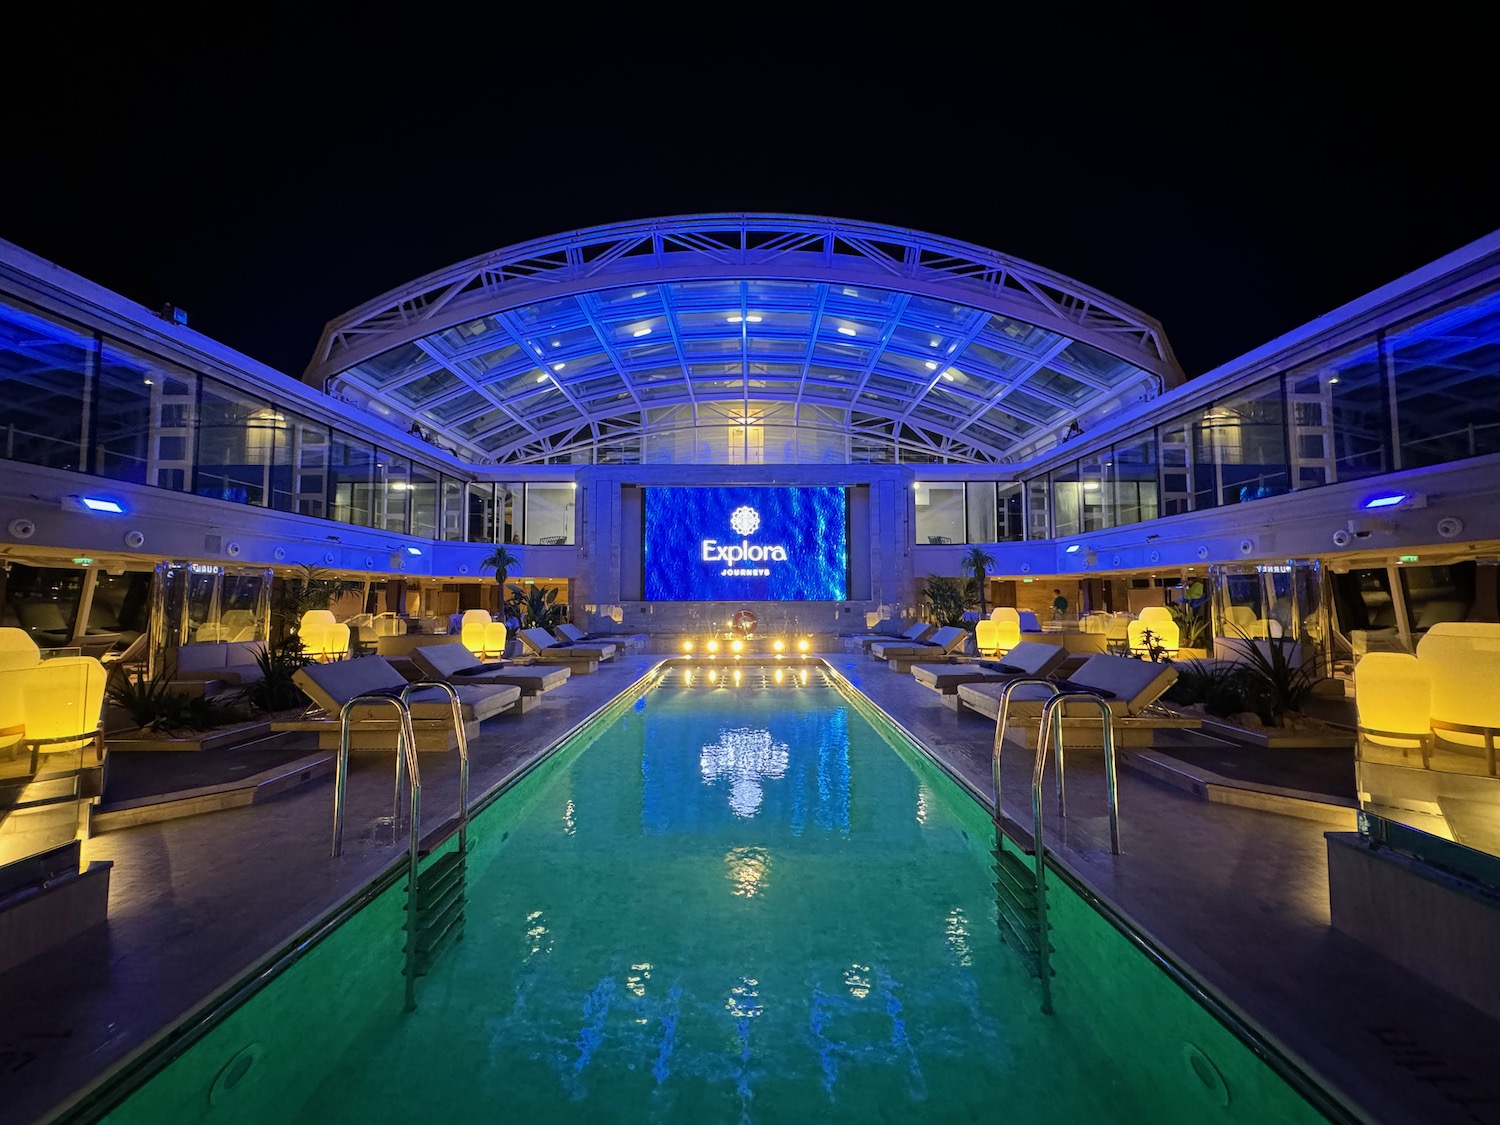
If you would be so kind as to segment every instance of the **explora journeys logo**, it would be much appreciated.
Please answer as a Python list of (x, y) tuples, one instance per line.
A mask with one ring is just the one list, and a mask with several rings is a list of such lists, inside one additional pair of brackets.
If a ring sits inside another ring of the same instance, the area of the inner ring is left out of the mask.
[(701, 540), (701, 558), (704, 563), (725, 563), (720, 576), (769, 576), (769, 567), (746, 567), (739, 564), (748, 563), (788, 562), (787, 548), (779, 544), (768, 545), (752, 544), (747, 537), (759, 529), (761, 522), (758, 510), (743, 504), (730, 515), (730, 528), (742, 537), (741, 543), (722, 545), (715, 539)]

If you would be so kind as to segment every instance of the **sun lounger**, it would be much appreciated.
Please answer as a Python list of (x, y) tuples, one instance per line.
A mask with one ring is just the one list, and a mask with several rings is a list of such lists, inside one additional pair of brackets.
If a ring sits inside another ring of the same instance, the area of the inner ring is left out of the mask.
[[(274, 731), (317, 731), (320, 749), (339, 748), (341, 708), (357, 696), (368, 694), (398, 695), (409, 682), (383, 658), (373, 655), (325, 664), (310, 664), (294, 673), (294, 681), (323, 712), (325, 717), (272, 723)], [(418, 751), (456, 749), (457, 737), (453, 724), (450, 699), (446, 691), (435, 687), (413, 689), (409, 701)], [(521, 696), (521, 688), (511, 684), (457, 686), (466, 734), (471, 739), (478, 736), (479, 722), (513, 708)], [(372, 702), (352, 709), (351, 749), (395, 749), (397, 725), (394, 710), (385, 704)]]
[(542, 627), (520, 630), (519, 636), (527, 653), (543, 664), (566, 664), (575, 674), (586, 674), (596, 671), (599, 663), (613, 658), (618, 650), (613, 644), (562, 644)]
[(620, 651), (644, 648), (650, 637), (646, 634), (603, 634), (585, 633), (572, 624), (565, 623), (554, 629), (554, 634), (558, 640), (568, 645), (612, 644)]
[(936, 627), (928, 623), (917, 622), (900, 632), (881, 632), (877, 631), (873, 633), (853, 636), (847, 639), (851, 646), (857, 643), (867, 654), (873, 644), (880, 643), (894, 643), (908, 641), (914, 643), (925, 641), (936, 631)]
[(1040, 642), (1022, 642), (1014, 646), (1001, 660), (940, 664), (913, 664), (911, 673), (916, 681), (944, 696), (944, 701), (956, 706), (957, 690), (960, 684), (979, 682), (1005, 682), (1021, 676), (1049, 677), (1056, 673), (1069, 657), (1068, 652), (1061, 647)]
[(956, 626), (939, 628), (927, 642), (915, 642), (905, 638), (871, 645), (869, 651), (872, 657), (885, 661), (895, 670), (905, 672), (912, 664), (959, 653), (963, 651), (971, 636), (967, 630)]
[(519, 665), (507, 662), (481, 664), (461, 642), (454, 641), (423, 646), (413, 649), (410, 654), (411, 662), (423, 677), (450, 682), (457, 687), (468, 685), (511, 684), (520, 689), (521, 695), (515, 706), (523, 712), (535, 705), (542, 695), (566, 682), (571, 677), (571, 670), (565, 665)]
[[(1103, 697), (1113, 717), (1116, 746), (1150, 746), (1155, 731), (1162, 729), (1198, 729), (1200, 720), (1147, 713), (1147, 709), (1156, 702), (1179, 675), (1174, 665), (1105, 654), (1091, 656), (1069, 680), (1053, 681), (1063, 690), (1093, 691)], [(1031, 748), (1035, 748), (1042, 706), (1052, 693), (1039, 686), (1019, 687), (1011, 698), (1008, 725)], [(1063, 723), (1068, 747), (1101, 747), (1101, 722), (1096, 705), (1075, 703), (1065, 705)], [(971, 710), (997, 721), (1004, 682), (973, 682), (957, 686), (958, 711)]]

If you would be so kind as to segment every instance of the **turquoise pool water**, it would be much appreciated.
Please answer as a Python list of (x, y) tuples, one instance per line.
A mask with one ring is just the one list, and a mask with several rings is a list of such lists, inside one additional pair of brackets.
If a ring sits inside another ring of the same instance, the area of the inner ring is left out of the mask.
[(402, 1012), (403, 886), (393, 886), (110, 1114), (109, 1122), (419, 1121), (648, 1122), (924, 1121), (1316, 1122), (1324, 1119), (1094, 911), (1056, 882), (1051, 887), (1055, 1015), (1040, 1014), (1038, 984), (997, 929), (990, 818), (927, 759), (873, 722), (815, 670), (804, 678), (747, 670), (742, 682), (676, 669), (539, 765), (475, 821), (470, 835), (466, 932), (418, 983), (416, 1012)]

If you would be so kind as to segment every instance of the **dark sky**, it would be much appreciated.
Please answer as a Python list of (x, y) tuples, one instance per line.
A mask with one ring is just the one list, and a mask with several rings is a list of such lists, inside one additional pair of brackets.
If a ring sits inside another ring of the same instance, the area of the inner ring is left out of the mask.
[(1331, 32), (1262, 7), (1202, 6), (1170, 19), (1115, 8), (1107, 23), (1075, 6), (1024, 21), (1001, 9), (906, 9), (905, 23), (852, 7), (829, 18), (706, 11), (675, 31), (663, 11), (609, 12), (571, 7), (520, 24), (476, 15), (422, 28), (360, 8), (334, 21), (248, 9), (228, 34), (203, 6), (180, 18), (137, 7), (116, 26), (92, 16), (12, 44), (0, 88), (7, 106), (0, 163), (0, 236), (153, 308), (170, 301), (189, 312), (192, 326), (292, 375), (301, 375), (327, 319), (432, 269), (517, 242), (608, 222), (707, 211), (799, 212), (887, 223), (969, 241), (1036, 262), (1112, 294), (1160, 319), (1188, 375), (1202, 372), (1500, 226), (1493, 71), (1479, 29), (1423, 24), (1415, 17), (1380, 33)]

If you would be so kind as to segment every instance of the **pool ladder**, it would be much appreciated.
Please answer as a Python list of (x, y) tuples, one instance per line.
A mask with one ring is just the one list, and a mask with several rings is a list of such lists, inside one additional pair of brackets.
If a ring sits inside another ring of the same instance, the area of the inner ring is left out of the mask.
[[(1010, 943), (1022, 953), (1029, 971), (1040, 980), (1043, 1013), (1052, 1013), (1050, 955), (1054, 951), (1050, 941), (1046, 887), (1045, 845), (1043, 833), (1042, 786), (1049, 747), (1055, 743), (1059, 815), (1066, 817), (1065, 750), (1062, 721), (1067, 703), (1094, 703), (1100, 711), (1107, 784), (1107, 798), (1113, 854), (1120, 854), (1117, 780), (1114, 749), (1113, 715), (1104, 699), (1096, 693), (1076, 690), (1066, 691), (1050, 679), (1025, 677), (1009, 681), (1002, 690), (992, 753), (996, 842), (993, 854), (999, 919), (1010, 936)], [(1020, 854), (1007, 850), (1001, 825), (1001, 750), (1008, 723), (1008, 709), (1013, 690), (1025, 686), (1043, 686), (1052, 693), (1042, 707), (1032, 778), (1033, 837), (1030, 869)]]
[[(420, 680), (408, 684), (399, 694), (367, 694), (350, 699), (340, 710), (340, 746), (336, 764), (333, 857), (341, 856), (353, 709), (360, 705), (389, 704), (397, 710), (394, 808), (391, 824), (399, 823), (403, 770), (410, 776), (405, 958), (405, 1011), (416, 1010), (416, 979), (425, 974), (449, 943), (461, 939), (465, 920), (469, 766), (467, 740), (458, 693), (444, 681)], [(448, 694), (460, 761), (456, 849), (445, 852), (423, 870), (420, 829), (422, 780), (410, 704), (411, 692), (424, 687), (438, 687)]]

